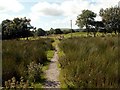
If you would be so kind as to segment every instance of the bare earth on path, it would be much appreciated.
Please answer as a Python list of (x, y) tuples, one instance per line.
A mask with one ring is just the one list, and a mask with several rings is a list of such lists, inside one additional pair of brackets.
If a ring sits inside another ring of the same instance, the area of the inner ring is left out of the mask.
[(45, 71), (46, 76), (46, 80), (44, 84), (44, 88), (60, 88), (60, 83), (58, 79), (59, 75), (59, 70), (57, 66), (58, 59), (58, 55), (57, 51), (58, 53), (58, 49), (57, 46), (53, 57), (51, 60), (49, 67), (49, 69)]

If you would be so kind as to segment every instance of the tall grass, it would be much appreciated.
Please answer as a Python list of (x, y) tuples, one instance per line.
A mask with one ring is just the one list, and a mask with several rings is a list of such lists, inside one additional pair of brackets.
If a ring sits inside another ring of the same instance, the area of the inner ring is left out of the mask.
[(50, 39), (41, 39), (37, 40), (32, 40), (28, 41), (22, 40), (18, 41), (16, 40), (11, 40), (3, 41), (2, 44), (2, 71), (3, 69), (2, 78), (2, 82), (6, 81), (7, 80), (12, 78), (13, 76), (17, 78), (17, 79), (21, 77), (22, 76), (26, 79), (28, 79), (27, 65), (28, 65), (32, 62), (43, 64), (47, 61), (47, 58), (46, 51), (53, 49), (52, 44), (52, 40)]
[(63, 51), (65, 55), (60, 58), (59, 60), (61, 67), (61, 81), (63, 85), (69, 88), (114, 88), (118, 87), (118, 80), (120, 79), (118, 76), (118, 48), (118, 37), (103, 37), (105, 38), (98, 37), (94, 38), (92, 37), (86, 38), (82, 38), (76, 38), (63, 40), (59, 45), (60, 47)]

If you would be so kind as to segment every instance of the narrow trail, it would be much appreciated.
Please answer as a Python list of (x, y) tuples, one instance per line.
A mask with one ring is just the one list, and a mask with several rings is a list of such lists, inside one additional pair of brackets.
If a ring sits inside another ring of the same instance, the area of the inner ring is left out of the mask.
[(58, 48), (56, 45), (55, 50), (55, 52), (53, 58), (51, 60), (49, 67), (49, 69), (45, 71), (46, 76), (46, 80), (44, 84), (44, 88), (59, 88), (60, 87), (60, 83), (58, 79), (59, 75), (59, 70), (57, 66), (58, 58)]

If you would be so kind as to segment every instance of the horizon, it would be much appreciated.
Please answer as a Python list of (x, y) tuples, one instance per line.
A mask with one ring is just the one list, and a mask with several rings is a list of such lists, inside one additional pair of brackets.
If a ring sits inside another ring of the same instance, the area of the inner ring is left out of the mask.
[(12, 20), (14, 18), (19, 17), (19, 18), (23, 17), (30, 18), (31, 20), (31, 25), (38, 28), (42, 28), (44, 30), (50, 30), (50, 28), (70, 28), (70, 20), (74, 21), (72, 22), (72, 27), (73, 29), (77, 29), (80, 28), (76, 25), (75, 24), (76, 19), (79, 14), (81, 14), (81, 11), (85, 9), (88, 9), (96, 13), (97, 13), (97, 15), (96, 20), (100, 20), (102, 19), (98, 16), (99, 12), (99, 11), (102, 7), (103, 9), (111, 7), (118, 5), (120, 1), (118, 0), (113, 1), (111, 0), (105, 0), (107, 1), (101, 0), (53, 0), (29, 0), (0, 0), (0, 19), (1, 17), (0, 24), (3, 20), (8, 19)]

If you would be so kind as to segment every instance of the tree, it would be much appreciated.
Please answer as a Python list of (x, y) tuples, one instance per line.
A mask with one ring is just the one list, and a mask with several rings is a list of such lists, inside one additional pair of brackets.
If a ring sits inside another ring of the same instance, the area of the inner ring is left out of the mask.
[(105, 30), (102, 32), (106, 33), (106, 29), (104, 29), (102, 29), (106, 27), (105, 26), (102, 21), (95, 21), (90, 24), (95, 27), (90, 29), (92, 30), (91, 31), (93, 32), (94, 37), (96, 37), (96, 33), (100, 30), (102, 30), (100, 29)]
[(65, 29), (62, 31), (64, 35), (65, 34), (71, 33), (71, 29)]
[(55, 34), (62, 34), (64, 32), (60, 31), (62, 30), (58, 28), (56, 29), (55, 30)]
[(99, 14), (102, 18), (103, 23), (105, 24), (105, 29), (106, 27), (107, 31), (111, 32), (114, 31), (116, 35), (118, 31), (119, 33), (120, 31), (120, 7), (113, 7), (109, 8), (104, 9), (106, 10), (102, 9), (100, 10)]
[(51, 34), (55, 34), (55, 31), (52, 27), (49, 32)]
[(23, 37), (21, 38), (28, 37), (32, 34), (31, 33), (30, 29), (33, 28), (30, 24), (31, 19), (30, 21), (30, 19), (26, 19), (26, 17), (22, 18), (15, 18), (12, 20), (8, 20), (10, 19), (3, 20), (1, 26), (2, 24), (2, 39), (11, 39), (20, 38)]
[(46, 33), (42, 28), (38, 28), (37, 33), (38, 36), (42, 36), (46, 35)]
[(81, 12), (83, 13), (77, 16), (76, 24), (77, 26), (82, 28), (85, 27), (88, 33), (86, 34), (89, 34), (92, 21), (93, 23), (94, 21), (95, 16), (96, 18), (96, 14), (93, 12), (89, 10), (84, 10)]
[(2, 38), (5, 39), (13, 38), (15, 36), (13, 36), (15, 29), (15, 24), (10, 20), (7, 19), (3, 21), (2, 22), (1, 26), (2, 24)]

